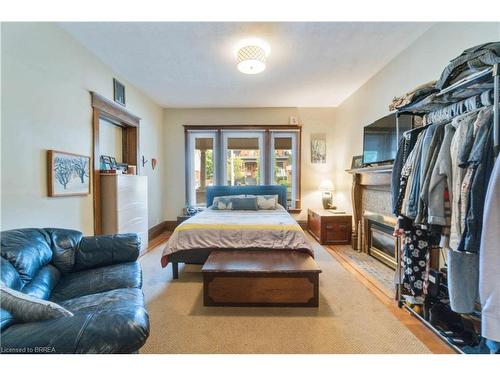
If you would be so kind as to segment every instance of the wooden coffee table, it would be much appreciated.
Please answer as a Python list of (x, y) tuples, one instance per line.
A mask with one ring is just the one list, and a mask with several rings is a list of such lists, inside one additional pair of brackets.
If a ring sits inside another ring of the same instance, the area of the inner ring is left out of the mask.
[(319, 277), (320, 269), (312, 257), (308, 254), (296, 251), (263, 250), (255, 251), (237, 250), (233, 251), (213, 251), (202, 268), (204, 288), (204, 306), (269, 306), (304, 307), (317, 307), (319, 303)]

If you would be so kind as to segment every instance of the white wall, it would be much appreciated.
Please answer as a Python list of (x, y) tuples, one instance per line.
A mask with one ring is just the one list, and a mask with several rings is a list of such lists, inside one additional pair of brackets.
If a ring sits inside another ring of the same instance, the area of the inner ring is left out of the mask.
[(388, 107), (393, 97), (403, 94), (419, 84), (438, 79), (442, 71), (451, 59), (457, 56), (465, 49), (482, 43), (500, 40), (500, 23), (440, 23), (433, 26), (410, 46), (388, 64), (338, 107), (336, 111), (334, 146), (336, 150), (334, 166), (335, 172), (335, 179), (338, 185), (337, 198), (340, 204), (351, 209), (350, 199), (351, 177), (345, 173), (345, 169), (350, 167), (352, 156), (362, 154), (362, 138), (364, 126), (389, 113)]
[[(92, 195), (81, 197), (47, 197), (46, 149), (52, 149), (88, 155), (92, 154), (92, 116), (90, 90), (112, 99), (112, 78), (116, 76), (112, 71), (54, 23), (3, 23), (1, 33), (2, 43), (1, 50), (2, 74), (1, 155), (2, 199), (1, 230), (23, 227), (61, 227), (78, 229), (87, 234), (93, 234), (93, 214)], [(149, 226), (154, 225), (163, 220), (162, 204), (163, 162), (162, 157), (163, 109), (131, 85), (118, 77), (127, 87), (127, 109), (141, 118), (140, 150), (148, 158), (155, 157), (159, 158), (158, 167), (153, 173), (149, 164), (143, 173), (149, 176)]]
[(101, 118), (99, 126), (99, 142), (100, 154), (114, 157), (118, 163), (122, 163), (122, 142), (123, 138), (122, 134), (123, 132), (122, 128), (106, 120)]
[[(296, 116), (303, 126), (301, 155), (302, 161), (301, 179), (302, 187), (302, 213), (296, 217), (302, 220), (306, 218), (307, 207), (321, 207), (321, 196), (317, 189), (322, 179), (328, 178), (333, 175), (333, 161), (335, 157), (335, 151), (332, 146), (333, 140), (334, 110), (330, 108), (221, 108), (199, 109), (168, 109), (164, 112), (166, 156), (166, 177), (165, 192), (166, 196), (164, 209), (167, 220), (175, 220), (176, 216), (180, 214), (185, 203), (184, 149), (185, 145), (183, 125), (225, 125), (229, 124), (268, 125), (281, 125), (288, 124), (290, 116)], [(327, 136), (327, 163), (320, 165), (312, 165), (310, 161), (310, 134), (324, 132)]]

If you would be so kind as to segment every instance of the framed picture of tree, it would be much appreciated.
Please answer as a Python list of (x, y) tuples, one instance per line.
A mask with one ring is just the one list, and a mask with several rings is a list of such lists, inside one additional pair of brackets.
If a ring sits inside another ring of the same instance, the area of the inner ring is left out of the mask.
[(90, 157), (76, 154), (52, 150), (48, 150), (47, 156), (48, 166), (48, 196), (53, 197), (61, 196), (90, 195)]

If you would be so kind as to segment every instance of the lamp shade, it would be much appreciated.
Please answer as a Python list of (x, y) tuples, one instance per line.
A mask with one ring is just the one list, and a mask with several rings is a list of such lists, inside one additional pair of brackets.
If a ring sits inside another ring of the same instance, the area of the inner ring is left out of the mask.
[(266, 59), (270, 52), (269, 44), (262, 40), (257, 38), (251, 38), (241, 41), (236, 49), (237, 65), (239, 71), (245, 74), (257, 74), (265, 70), (266, 66)]
[(319, 190), (325, 192), (333, 192), (335, 189), (333, 184), (331, 180), (323, 180), (319, 186)]

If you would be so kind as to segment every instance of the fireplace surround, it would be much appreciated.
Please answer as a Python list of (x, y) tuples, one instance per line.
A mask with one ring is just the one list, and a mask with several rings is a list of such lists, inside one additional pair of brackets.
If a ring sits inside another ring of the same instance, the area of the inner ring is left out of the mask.
[(386, 265), (395, 270), (397, 265), (398, 249), (400, 249), (400, 238), (392, 235), (393, 231), (393, 227), (381, 222), (370, 219), (366, 219), (367, 241), (367, 253)]
[(382, 165), (384, 166), (367, 167), (347, 170), (347, 172), (352, 175), (353, 179), (351, 196), (353, 209), (353, 224), (352, 245), (353, 249), (368, 253), (367, 222), (367, 218), (391, 226), (395, 225), (395, 219), (391, 214), (391, 204), (390, 187), (392, 171), (392, 165)]

